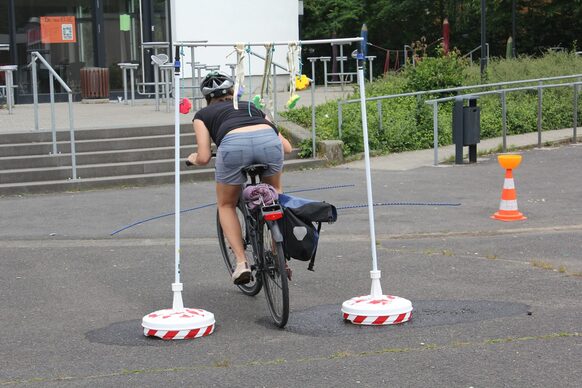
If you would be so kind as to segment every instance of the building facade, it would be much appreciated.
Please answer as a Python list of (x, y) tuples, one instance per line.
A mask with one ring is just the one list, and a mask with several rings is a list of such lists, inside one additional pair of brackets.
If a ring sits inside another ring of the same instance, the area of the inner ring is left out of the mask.
[[(15, 94), (17, 104), (32, 102), (31, 72), (29, 66), (32, 51), (39, 51), (48, 62), (79, 98), (81, 83), (81, 69), (92, 67), (109, 68), (109, 79), (110, 99), (122, 91), (122, 74), (118, 64), (130, 62), (141, 65), (136, 73), (139, 95), (147, 95), (147, 87), (143, 85), (153, 80), (153, 72), (150, 56), (156, 52), (165, 52), (171, 57), (171, 42), (201, 40), (229, 42), (291, 40), (298, 40), (298, 0), (215, 0), (211, 2), (195, 0), (0, 0), (0, 45), (7, 49), (0, 51), (0, 65), (18, 65), (14, 79), (17, 86)], [(235, 56), (226, 59), (227, 50), (200, 49), (196, 56), (196, 62), (219, 65), (222, 71), (229, 71), (226, 64), (236, 60)], [(48, 70), (39, 67), (39, 101), (48, 101), (49, 83)], [(250, 64), (252, 73), (262, 71), (262, 63), (255, 58)], [(191, 61), (190, 49), (184, 51), (185, 62)], [(285, 55), (283, 51), (276, 53), (276, 59), (284, 61)], [(189, 78), (192, 72), (185, 63), (185, 73)], [(55, 94), (65, 96), (57, 84)]]

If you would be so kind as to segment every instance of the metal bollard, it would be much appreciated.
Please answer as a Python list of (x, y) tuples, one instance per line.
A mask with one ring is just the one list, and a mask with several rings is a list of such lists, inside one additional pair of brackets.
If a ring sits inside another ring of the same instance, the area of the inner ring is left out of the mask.
[(6, 90), (6, 98), (8, 109), (9, 114), (12, 114), (12, 110), (14, 106), (13, 82), (13, 71), (17, 70), (17, 65), (6, 65), (4, 66), (0, 66), (0, 71), (4, 72), (5, 76)]

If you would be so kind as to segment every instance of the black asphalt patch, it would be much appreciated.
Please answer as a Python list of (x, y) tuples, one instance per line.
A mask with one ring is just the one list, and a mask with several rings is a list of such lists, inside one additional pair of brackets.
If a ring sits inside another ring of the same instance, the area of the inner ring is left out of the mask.
[[(414, 328), (449, 325), (486, 320), (523, 314), (525, 317), (530, 312), (530, 308), (527, 304), (490, 301), (431, 300), (423, 300), (421, 301), (412, 301), (413, 307), (413, 315), (411, 320), (402, 324), (381, 326), (361, 325), (356, 325), (342, 319), (341, 305), (322, 305), (291, 313), (286, 330), (302, 335), (317, 336), (338, 336), (353, 335), (358, 333), (365, 334), (385, 333), (386, 330), (407, 330)], [(265, 325), (270, 323), (265, 320)]]
[(143, 333), (143, 329), (141, 325), (141, 319), (127, 321), (117, 322), (105, 327), (88, 332), (85, 336), (87, 340), (93, 343), (99, 343), (107, 345), (130, 346), (175, 346), (180, 343), (186, 343), (190, 341), (170, 341), (161, 339), (157, 337), (146, 337)]
[[(291, 312), (289, 321), (284, 330), (301, 335), (324, 337), (342, 336), (358, 334), (378, 334), (383, 333), (387, 330), (407, 330), (414, 328), (449, 325), (520, 315), (528, 316), (531, 307), (525, 304), (491, 301), (425, 300), (423, 301), (413, 301), (413, 317), (411, 321), (397, 325), (374, 326), (366, 325), (355, 325), (342, 319), (341, 306), (335, 304), (316, 306), (304, 310)], [(154, 337), (144, 337), (140, 319), (114, 323), (106, 327), (90, 331), (85, 336), (90, 342), (108, 345), (129, 346), (177, 346), (171, 344), (185, 343), (190, 341), (167, 341)], [(264, 317), (257, 322), (268, 329), (281, 330), (274, 326), (270, 318)]]

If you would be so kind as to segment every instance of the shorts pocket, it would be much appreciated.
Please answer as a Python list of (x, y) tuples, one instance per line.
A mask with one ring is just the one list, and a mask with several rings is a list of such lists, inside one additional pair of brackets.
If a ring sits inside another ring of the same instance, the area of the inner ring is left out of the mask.
[(268, 163), (276, 163), (282, 160), (283, 158), (282, 144), (277, 144), (277, 145), (267, 146), (264, 149), (266, 159)]
[(243, 151), (241, 150), (235, 150), (231, 151), (225, 151), (223, 154), (223, 162), (225, 167), (231, 168), (242, 167), (243, 155)]

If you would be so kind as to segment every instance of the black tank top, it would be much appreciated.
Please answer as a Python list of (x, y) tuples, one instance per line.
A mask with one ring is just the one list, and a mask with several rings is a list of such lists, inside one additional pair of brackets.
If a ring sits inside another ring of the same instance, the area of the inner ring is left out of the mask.
[(213, 142), (218, 146), (226, 134), (232, 130), (243, 127), (260, 124), (272, 127), (278, 135), (278, 130), (274, 124), (265, 118), (265, 113), (259, 109), (253, 104), (246, 101), (239, 101), (238, 106), (238, 110), (234, 109), (232, 100), (228, 100), (220, 102), (214, 103), (196, 112), (193, 120), (200, 119), (208, 129)]

